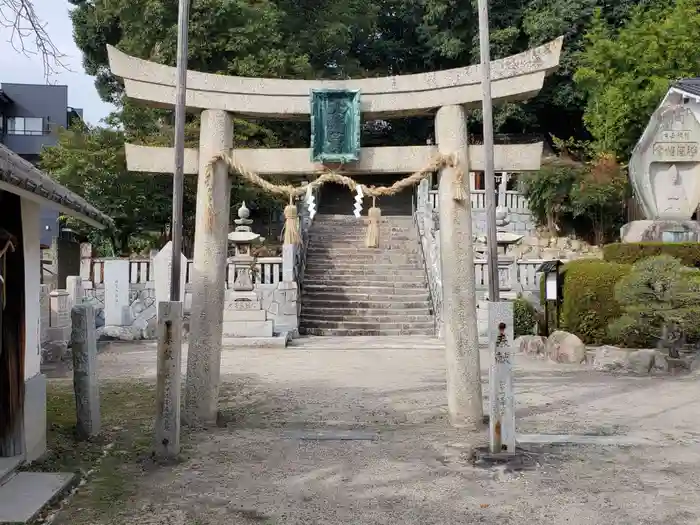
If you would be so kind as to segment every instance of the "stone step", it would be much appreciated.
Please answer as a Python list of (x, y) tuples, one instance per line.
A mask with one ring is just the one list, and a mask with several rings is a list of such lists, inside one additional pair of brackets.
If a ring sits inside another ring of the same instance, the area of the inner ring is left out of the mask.
[(335, 308), (352, 309), (377, 309), (388, 310), (393, 309), (397, 310), (408, 309), (430, 309), (430, 302), (427, 300), (420, 300), (416, 301), (403, 299), (397, 302), (393, 297), (388, 300), (384, 298), (382, 299), (373, 298), (369, 300), (359, 300), (346, 298), (340, 299), (331, 299), (327, 297), (318, 297), (308, 296), (303, 299), (302, 303), (304, 307), (330, 310)]
[(222, 350), (225, 351), (236, 350), (242, 348), (285, 348), (291, 340), (289, 333), (285, 333), (280, 335), (269, 337), (222, 337)]
[(31, 523), (37, 518), (44, 508), (56, 501), (65, 491), (69, 489), (75, 478), (75, 473), (55, 473), (19, 472), (7, 479), (0, 487), (0, 523), (17, 524)]
[(425, 270), (418, 266), (411, 265), (402, 267), (398, 267), (398, 265), (380, 266), (369, 266), (365, 265), (351, 266), (347, 265), (343, 266), (337, 265), (333, 266), (329, 265), (319, 265), (315, 266), (307, 266), (304, 275), (305, 282), (309, 282), (317, 278), (336, 278), (345, 280), (352, 278), (372, 280), (378, 279), (383, 280), (393, 277), (400, 279), (425, 279)]
[(354, 286), (361, 287), (387, 287), (412, 289), (419, 288), (427, 288), (427, 284), (424, 279), (412, 277), (410, 279), (400, 275), (396, 275), (391, 278), (383, 279), (379, 278), (370, 280), (366, 279), (354, 279), (345, 277), (339, 278), (336, 276), (319, 276), (312, 279), (307, 278), (303, 288), (320, 285), (342, 287), (350, 287)]
[(301, 312), (301, 316), (320, 318), (328, 317), (329, 319), (339, 317), (366, 317), (368, 316), (380, 318), (411, 317), (419, 317), (425, 315), (430, 315), (428, 307), (398, 309), (400, 308), (388, 308), (384, 309), (378, 308), (355, 308), (351, 306), (342, 305), (334, 307), (318, 307), (307, 304), (303, 304)]
[(273, 333), (273, 321), (259, 321), (239, 322), (225, 321), (223, 324), (223, 338), (249, 337), (272, 337)]
[(393, 321), (382, 323), (369, 318), (358, 321), (339, 320), (313, 319), (305, 319), (302, 324), (307, 328), (327, 328), (350, 329), (374, 329), (378, 330), (393, 329), (428, 329), (433, 328), (434, 324), (432, 319), (420, 322), (402, 321)]
[(308, 283), (304, 285), (303, 295), (307, 295), (336, 294), (342, 296), (363, 295), (376, 296), (374, 295), (419, 296), (428, 295), (427, 286), (420, 288), (403, 288), (384, 285), (371, 287), (367, 286), (344, 286), (330, 285), (319, 283)]
[(225, 309), (223, 319), (224, 322), (231, 321), (235, 322), (258, 321), (266, 321), (266, 311), (261, 309), (259, 310), (231, 310)]
[(307, 258), (307, 265), (328, 265), (335, 266), (352, 264), (370, 266), (379, 265), (402, 266), (410, 266), (414, 268), (421, 268), (423, 263), (420, 257), (410, 257), (399, 254), (392, 256), (386, 255), (371, 257), (357, 256), (349, 257), (344, 257), (340, 256), (336, 257), (318, 254), (319, 255), (313, 255)]
[[(365, 239), (367, 235), (368, 225), (364, 224), (356, 227), (320, 227), (316, 225), (312, 226), (309, 232), (310, 237), (319, 236), (317, 237), (330, 236), (336, 237), (340, 236), (355, 237), (361, 239)], [(409, 227), (394, 227), (380, 226), (379, 230), (380, 236), (393, 237), (416, 237), (418, 228), (412, 225)]]
[(434, 328), (426, 329), (381, 329), (383, 330), (375, 329), (370, 330), (360, 329), (340, 329), (318, 328), (311, 328), (300, 327), (300, 333), (305, 335), (328, 336), (389, 336), (412, 335), (421, 335), (430, 336), (434, 335)]
[(15, 475), (17, 470), (23, 462), (23, 456), (14, 456), (10, 457), (0, 457), (0, 486), (7, 480), (11, 477)]
[(305, 326), (316, 326), (312, 323), (319, 321), (354, 323), (361, 322), (386, 324), (391, 323), (407, 324), (416, 323), (434, 323), (434, 318), (429, 313), (424, 312), (420, 315), (407, 315), (402, 312), (392, 315), (356, 315), (336, 314), (334, 310), (327, 313), (309, 313), (302, 308), (301, 323)]
[(364, 246), (353, 246), (346, 243), (340, 243), (333, 245), (323, 244), (313, 245), (309, 245), (307, 252), (307, 257), (313, 254), (324, 253), (335, 255), (346, 255), (350, 256), (361, 255), (375, 255), (379, 253), (404, 253), (414, 255), (418, 255), (422, 253), (419, 245), (403, 244), (397, 244), (388, 246), (382, 245), (378, 248), (368, 248)]
[[(309, 242), (315, 242), (319, 241), (326, 242), (330, 242), (338, 240), (349, 240), (357, 242), (366, 242), (367, 238), (367, 230), (350, 231), (314, 230), (309, 230)], [(379, 230), (379, 241), (385, 240), (406, 241), (414, 240), (418, 238), (418, 231), (388, 231)]]
[(381, 302), (388, 301), (417, 302), (429, 300), (429, 294), (426, 289), (422, 294), (417, 291), (411, 291), (414, 293), (400, 294), (396, 294), (388, 292), (382, 293), (374, 293), (370, 291), (334, 292), (310, 291), (303, 290), (302, 301), (306, 298), (311, 298), (316, 300), (320, 300), (324, 299), (331, 300), (359, 301), (372, 300)]
[(374, 260), (360, 260), (352, 258), (346, 258), (340, 257), (336, 258), (322, 257), (312, 257), (307, 262), (308, 267), (326, 269), (358, 269), (390, 266), (394, 268), (394, 272), (400, 272), (404, 270), (417, 270), (423, 268), (422, 261), (400, 260), (397, 257), (396, 260), (388, 260), (384, 259)]

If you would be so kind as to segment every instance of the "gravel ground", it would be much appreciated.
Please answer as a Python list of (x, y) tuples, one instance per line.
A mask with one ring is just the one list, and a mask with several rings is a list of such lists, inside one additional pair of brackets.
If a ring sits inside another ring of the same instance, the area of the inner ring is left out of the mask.
[[(613, 445), (528, 446), (518, 466), (475, 466), (468, 456), (472, 447), (486, 444), (486, 434), (468, 434), (451, 429), (446, 421), (444, 357), (441, 343), (431, 338), (411, 337), (403, 338), (305, 338), (285, 350), (225, 349), (222, 356), (221, 427), (194, 436), (186, 460), (176, 466), (157, 468), (146, 477), (136, 503), (124, 512), (123, 523), (188, 525), (311, 524), (562, 524), (581, 525), (700, 524), (700, 377), (646, 377), (614, 376), (575, 366), (559, 365), (517, 356), (515, 379), (518, 432), (527, 433), (605, 436)], [(118, 344), (101, 354), (101, 377), (155, 377), (155, 346), (151, 344)], [(353, 440), (308, 440), (321, 431)], [(483, 378), (488, 359), (482, 354)]]

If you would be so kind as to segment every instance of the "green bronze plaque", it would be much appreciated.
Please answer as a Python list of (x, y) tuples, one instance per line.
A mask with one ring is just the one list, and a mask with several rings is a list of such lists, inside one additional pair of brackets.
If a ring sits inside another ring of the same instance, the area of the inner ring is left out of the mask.
[(311, 91), (311, 141), (312, 161), (324, 163), (345, 163), (359, 160), (361, 124), (360, 115), (360, 90), (340, 90), (320, 89)]

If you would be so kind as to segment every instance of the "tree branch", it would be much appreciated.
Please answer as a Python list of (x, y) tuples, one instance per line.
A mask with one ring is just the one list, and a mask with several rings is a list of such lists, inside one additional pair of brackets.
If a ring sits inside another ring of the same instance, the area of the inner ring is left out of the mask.
[(53, 43), (46, 29), (47, 24), (39, 18), (34, 8), (33, 0), (0, 0), (0, 28), (5, 28), (10, 30), (8, 41), (18, 53), (21, 53), (28, 57), (39, 55), (42, 60), (46, 81), (60, 70), (70, 70), (65, 61), (66, 57)]

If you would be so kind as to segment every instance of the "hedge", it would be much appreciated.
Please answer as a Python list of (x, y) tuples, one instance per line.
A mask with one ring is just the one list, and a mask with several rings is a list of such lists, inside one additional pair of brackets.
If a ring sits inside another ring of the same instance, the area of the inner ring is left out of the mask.
[(603, 255), (605, 261), (630, 265), (646, 258), (664, 254), (677, 258), (686, 266), (700, 268), (700, 243), (694, 242), (673, 243), (653, 242), (644, 242), (640, 243), (622, 243), (610, 244), (603, 247)]
[(515, 338), (526, 335), (532, 335), (537, 321), (534, 307), (524, 298), (519, 297), (513, 302), (514, 312), (514, 334)]
[(561, 323), (562, 329), (575, 334), (586, 344), (600, 344), (611, 342), (608, 336), (608, 326), (611, 321), (621, 316), (621, 307), (614, 299), (614, 290), (616, 282), (631, 271), (631, 265), (626, 265), (597, 260), (580, 260), (567, 263), (564, 267), (563, 301), (561, 315)]

